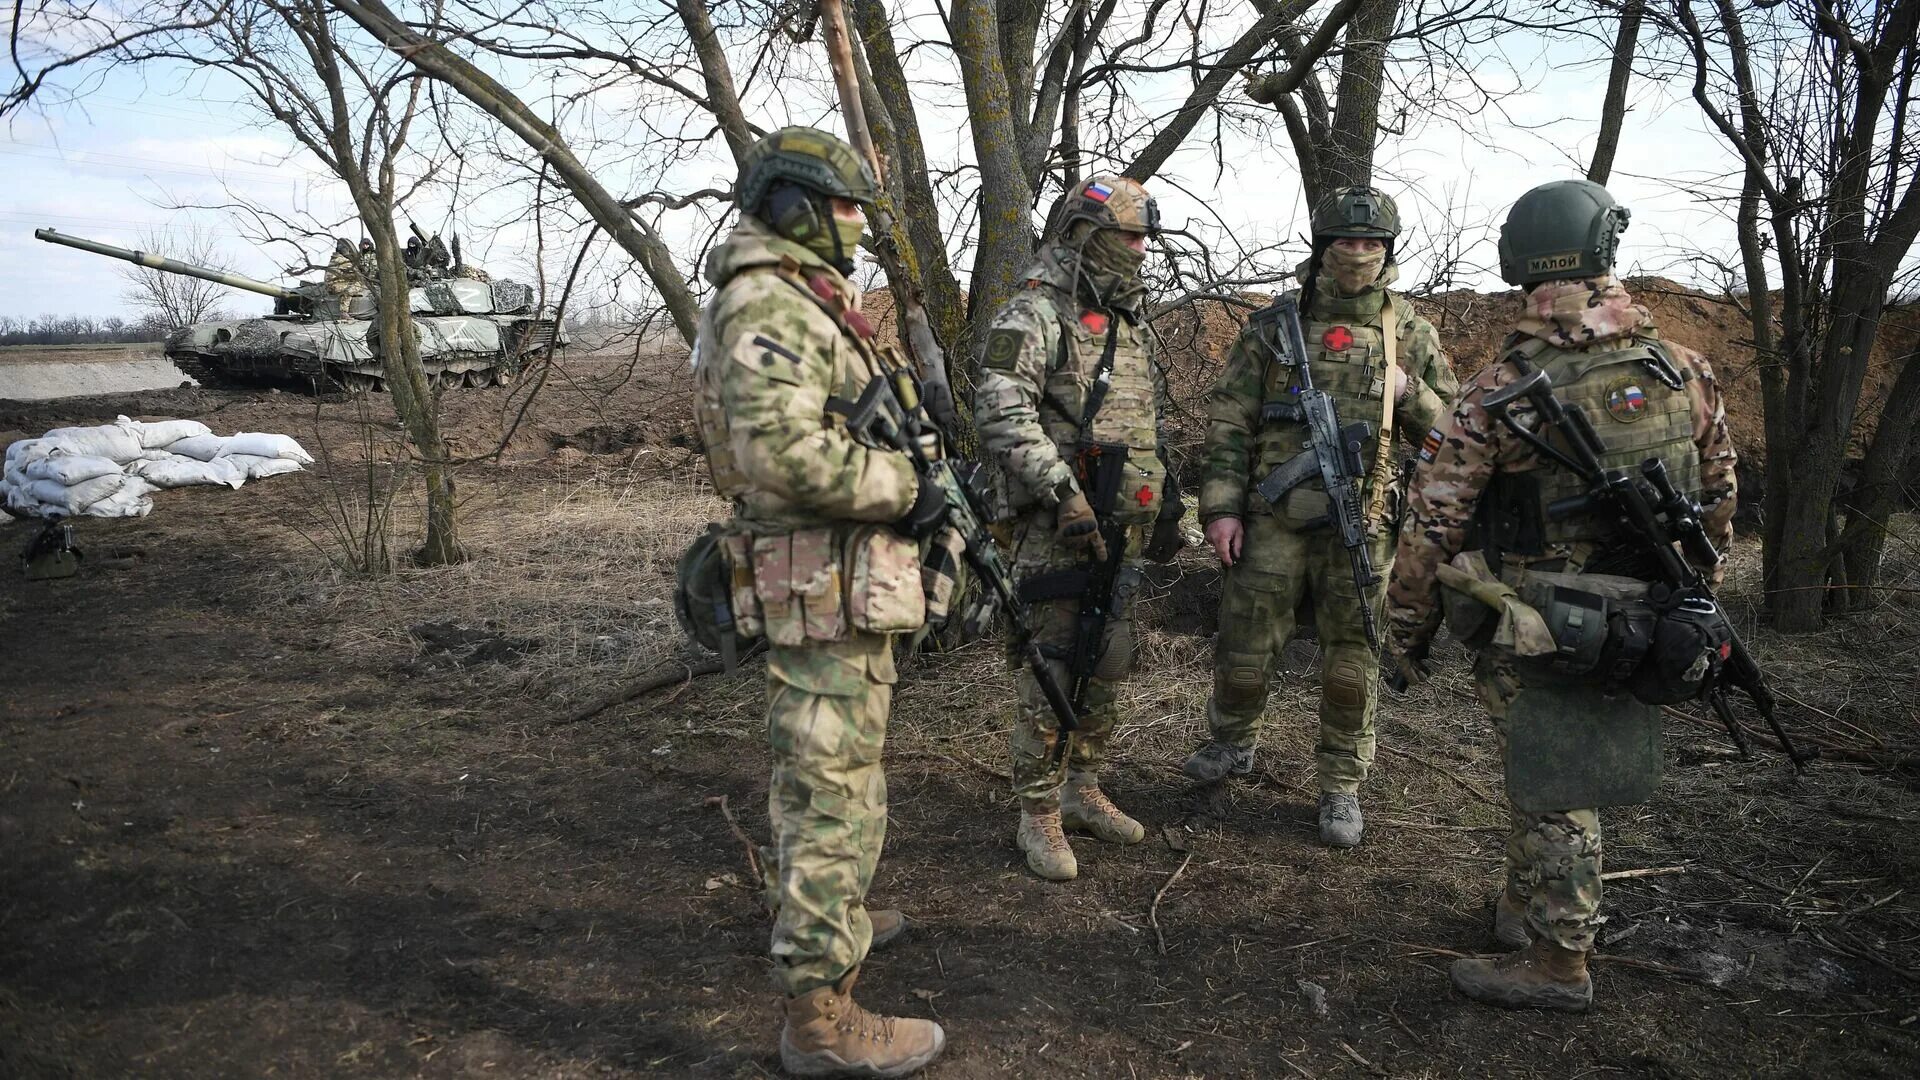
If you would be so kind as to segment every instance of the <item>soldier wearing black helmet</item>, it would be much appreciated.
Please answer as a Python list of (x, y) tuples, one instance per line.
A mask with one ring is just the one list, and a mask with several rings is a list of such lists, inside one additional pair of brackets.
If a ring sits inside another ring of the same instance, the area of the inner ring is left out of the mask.
[[(1294, 381), (1290, 368), (1271, 363), (1272, 351), (1249, 324), (1228, 355), (1225, 371), (1212, 391), (1200, 514), (1209, 541), (1227, 571), (1216, 643), (1214, 689), (1207, 708), (1209, 738), (1184, 764), (1187, 775), (1208, 782), (1250, 773), (1277, 660), (1294, 627), (1296, 606), (1311, 599), (1322, 655), (1319, 739), (1315, 753), (1321, 842), (1341, 848), (1358, 845), (1364, 828), (1357, 795), (1373, 758), (1378, 660), (1364, 630), (1361, 607), (1381, 604), (1382, 585), (1358, 595), (1346, 549), (1326, 521), (1327, 497), (1317, 481), (1301, 485), (1273, 507), (1252, 486), (1301, 450), (1308, 434), (1300, 424), (1262, 421), (1262, 405), (1282, 398)], [(1394, 522), (1389, 503), (1401, 455), (1395, 442), (1423, 432), (1435, 422), (1459, 385), (1430, 324), (1389, 288), (1398, 274), (1393, 252), (1402, 227), (1395, 201), (1373, 187), (1348, 187), (1334, 192), (1313, 211), (1313, 256), (1300, 268), (1300, 307), (1314, 385), (1334, 396), (1342, 424), (1366, 422), (1377, 432), (1362, 454), (1369, 471), (1364, 489), (1373, 564), (1383, 582), (1391, 562)]]
[(1443, 615), (1453, 635), (1478, 652), (1474, 677), (1501, 744), (1511, 810), (1504, 889), (1495, 903), (1492, 937), (1512, 954), (1497, 960), (1463, 959), (1452, 965), (1452, 981), (1467, 996), (1493, 1005), (1585, 1010), (1593, 998), (1586, 962), (1600, 918), (1602, 844), (1597, 806), (1643, 801), (1659, 780), (1658, 712), (1621, 656), (1655, 624), (1653, 572), (1615, 519), (1587, 498), (1585, 481), (1520, 433), (1562, 441), (1535, 400), (1498, 392), (1543, 371), (1564, 411), (1583, 413), (1601, 447), (1601, 466), (1634, 476), (1656, 459), (1682, 493), (1705, 504), (1702, 522), (1718, 550), (1727, 550), (1735, 501), (1734, 453), (1717, 389), (1704, 357), (1660, 337), (1646, 309), (1635, 304), (1613, 273), (1629, 212), (1598, 184), (1570, 179), (1537, 187), (1517, 200), (1500, 234), (1502, 277), (1525, 290), (1520, 316), (1497, 361), (1475, 377), (1423, 444), (1389, 593), (1388, 660), (1409, 682), (1423, 678), (1425, 650)]
[(886, 365), (848, 274), (875, 189), (873, 174), (850, 146), (826, 132), (792, 126), (767, 136), (747, 151), (736, 187), (740, 223), (707, 258), (706, 274), (717, 290), (703, 315), (695, 347), (696, 415), (715, 489), (735, 507), (719, 538), (731, 573), (731, 616), (739, 635), (767, 637), (768, 729), (772, 752), (769, 811), (774, 841), (766, 892), (777, 916), (772, 938), (773, 976), (785, 996), (780, 1060), (789, 1075), (906, 1076), (939, 1055), (946, 1039), (938, 1023), (869, 1014), (850, 995), (868, 951), (900, 933), (900, 912), (865, 907), (888, 820), (882, 752), (894, 681), (893, 636), (919, 627), (925, 617), (917, 542), (945, 519), (938, 490), (920, 484), (906, 455), (857, 441), (828, 405), (831, 398), (854, 402)]

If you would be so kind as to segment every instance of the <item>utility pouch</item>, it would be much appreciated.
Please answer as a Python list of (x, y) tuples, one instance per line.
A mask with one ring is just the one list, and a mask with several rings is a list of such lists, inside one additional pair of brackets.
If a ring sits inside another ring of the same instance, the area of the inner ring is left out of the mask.
[(1587, 685), (1523, 686), (1507, 707), (1505, 769), (1508, 793), (1515, 807), (1530, 814), (1643, 803), (1657, 790), (1663, 776), (1660, 711), (1624, 693), (1606, 693)]
[(832, 527), (800, 529), (792, 533), (755, 537), (752, 542), (754, 589), (760, 601), (768, 640), (776, 646), (795, 646), (809, 640), (832, 642), (846, 639), (848, 632), (839, 542)]
[(1553, 636), (1541, 614), (1525, 602), (1514, 588), (1492, 573), (1481, 551), (1469, 551), (1436, 568), (1447, 625), (1455, 637), (1473, 651), (1496, 647), (1520, 657), (1550, 656), (1557, 651)]
[(760, 606), (753, 590), (753, 574), (746, 556), (748, 537), (713, 523), (685, 550), (676, 567), (674, 611), (684, 633), (694, 642), (720, 656), (730, 672), (763, 631)]
[(1638, 700), (1653, 705), (1668, 705), (1698, 699), (1710, 689), (1731, 647), (1733, 632), (1717, 602), (1709, 596), (1692, 595), (1679, 598), (1659, 612), (1650, 629), (1650, 644), (1644, 651), (1644, 659), (1625, 681), (1628, 688)]
[(917, 544), (885, 526), (867, 526), (855, 532), (847, 546), (847, 622), (855, 629), (879, 634), (917, 629), (927, 621), (927, 605)]
[(1648, 584), (1637, 579), (1598, 574), (1571, 574), (1510, 568), (1505, 577), (1512, 583), (1521, 599), (1539, 612), (1554, 643), (1554, 652), (1516, 661), (1516, 670), (1525, 678), (1574, 678), (1591, 685), (1615, 686), (1641, 664), (1648, 647), (1653, 616)]

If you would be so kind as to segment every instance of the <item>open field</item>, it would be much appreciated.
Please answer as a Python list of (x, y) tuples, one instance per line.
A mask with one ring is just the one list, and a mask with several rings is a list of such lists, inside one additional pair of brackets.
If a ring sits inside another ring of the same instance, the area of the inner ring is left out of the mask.
[[(661, 690), (572, 723), (573, 712), (682, 652), (668, 604), (673, 561), (690, 535), (724, 509), (706, 488), (685, 420), (684, 357), (648, 352), (569, 363), (523, 412), (527, 386), (448, 393), (472, 563), (369, 580), (341, 570), (320, 509), (367, 486), (361, 459), (396, 438), (385, 402), (199, 390), (0, 406), (0, 432), (135, 416), (194, 416), (218, 430), (286, 431), (331, 466), (230, 490), (165, 491), (148, 519), (80, 522), (83, 573), (63, 582), (0, 581), (0, 1076), (772, 1076), (778, 1018), (764, 957), (768, 926), (727, 811), (764, 842), (765, 757), (759, 667)], [(887, 752), (893, 814), (874, 899), (911, 917), (910, 935), (869, 964), (862, 1000), (944, 1021), (952, 1047), (929, 1077), (1912, 1076), (1920, 1067), (1920, 582), (1919, 529), (1904, 525), (1887, 603), (1809, 640), (1741, 622), (1782, 689), (1785, 722), (1829, 756), (1798, 780), (1776, 754), (1743, 763), (1702, 718), (1673, 720), (1667, 784), (1653, 803), (1606, 813), (1609, 881), (1596, 1010), (1581, 1018), (1502, 1013), (1465, 1002), (1446, 985), (1451, 955), (1486, 950), (1505, 819), (1493, 741), (1455, 648), (1442, 648), (1443, 676), (1382, 708), (1380, 759), (1366, 793), (1368, 844), (1347, 854), (1314, 843), (1312, 766), (1313, 644), (1295, 643), (1252, 781), (1198, 790), (1177, 769), (1202, 728), (1210, 655), (1205, 614), (1218, 575), (1192, 550), (1146, 608), (1142, 674), (1132, 685), (1108, 789), (1151, 827), (1148, 842), (1125, 850), (1079, 841), (1083, 878), (1063, 887), (1031, 878), (1014, 850), (1003, 738), (1012, 693), (993, 643), (906, 662)], [(1750, 612), (1757, 550), (1740, 548), (1732, 606)], [(0, 523), (0, 546), (17, 551), (31, 526)], [(401, 496), (398, 542), (414, 535), (412, 493)]]

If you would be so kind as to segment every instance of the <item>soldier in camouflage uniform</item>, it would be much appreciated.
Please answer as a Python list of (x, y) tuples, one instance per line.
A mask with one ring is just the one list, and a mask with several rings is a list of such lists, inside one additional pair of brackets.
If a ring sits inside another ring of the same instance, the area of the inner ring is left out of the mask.
[[(1107, 842), (1133, 844), (1144, 838), (1142, 825), (1118, 809), (1100, 789), (1098, 775), (1117, 714), (1117, 689), (1132, 669), (1133, 640), (1130, 607), (1141, 578), (1139, 559), (1147, 526), (1160, 514), (1165, 476), (1159, 437), (1165, 389), (1139, 275), (1148, 235), (1158, 230), (1158, 209), (1139, 182), (1105, 174), (1085, 181), (1063, 199), (1038, 260), (1025, 272), (1025, 286), (999, 310), (987, 332), (975, 388), (975, 421), (983, 442), (1003, 472), (1014, 513), (1015, 575), (1029, 599), (1035, 634), (1043, 655), (1064, 658), (1074, 644), (1080, 599), (1046, 586), (1107, 557), (1101, 522), (1116, 525), (1127, 546), (1097, 664), (1088, 684), (1081, 718), (1060, 767), (1054, 766), (1058, 724), (1031, 672), (1017, 673), (1018, 702), (1011, 740), (1013, 781), (1022, 808), (1015, 840), (1035, 873), (1050, 880), (1071, 880), (1079, 867), (1062, 829), (1082, 829)], [(1125, 446), (1127, 457), (1115, 507), (1093, 507), (1085, 483), (1085, 449), (1096, 444)], [(1061, 686), (1073, 685), (1063, 663), (1054, 661)]]
[(1333, 192), (1313, 214), (1314, 255), (1301, 270), (1303, 328), (1315, 386), (1333, 395), (1342, 424), (1365, 421), (1377, 431), (1361, 457), (1370, 469), (1361, 494), (1369, 513), (1370, 554), (1381, 583), (1358, 596), (1347, 551), (1326, 521), (1327, 497), (1318, 479), (1297, 487), (1275, 508), (1251, 489), (1273, 469), (1302, 451), (1308, 433), (1302, 424), (1261, 420), (1262, 404), (1282, 399), (1292, 380), (1290, 369), (1272, 364), (1272, 349), (1251, 323), (1234, 344), (1212, 393), (1200, 516), (1209, 540), (1227, 571), (1216, 643), (1214, 689), (1207, 710), (1211, 738), (1184, 763), (1186, 774), (1205, 783), (1250, 773), (1274, 669), (1294, 626), (1296, 605), (1311, 598), (1323, 655), (1319, 738), (1316, 755), (1321, 840), (1338, 848), (1358, 845), (1364, 828), (1357, 795), (1374, 757), (1378, 659), (1365, 633), (1360, 604), (1379, 609), (1392, 554), (1392, 520), (1386, 504), (1399, 456), (1377, 434), (1385, 429), (1417, 435), (1435, 422), (1459, 386), (1431, 325), (1389, 287), (1398, 277), (1392, 249), (1401, 225), (1394, 201), (1374, 188), (1352, 187)]
[[(1515, 203), (1500, 240), (1503, 277), (1526, 290), (1521, 317), (1503, 347), (1502, 358), (1470, 381), (1455, 406), (1424, 441), (1389, 593), (1389, 661), (1411, 682), (1424, 676), (1422, 657), (1441, 617), (1442, 578), (1478, 591), (1491, 584), (1508, 604), (1540, 574), (1582, 575), (1587, 582), (1617, 573), (1625, 545), (1612, 524), (1591, 513), (1554, 519), (1543, 507), (1586, 490), (1583, 482), (1499, 423), (1482, 399), (1521, 376), (1517, 362), (1547, 371), (1562, 403), (1581, 405), (1607, 448), (1604, 465), (1634, 471), (1649, 457), (1662, 460), (1679, 488), (1703, 502), (1702, 522), (1719, 551), (1728, 549), (1736, 500), (1735, 457), (1718, 391), (1705, 358), (1660, 338), (1645, 307), (1637, 306), (1612, 273), (1618, 236), (1629, 216), (1601, 186), (1580, 179), (1537, 187)], [(1495, 906), (1494, 939), (1514, 953), (1495, 961), (1460, 960), (1452, 968), (1453, 983), (1469, 996), (1491, 1004), (1584, 1010), (1593, 997), (1586, 962), (1600, 918), (1602, 844), (1598, 813), (1587, 807), (1547, 813), (1513, 810), (1506, 852), (1506, 886)], [(1567, 685), (1526, 665), (1517, 653), (1551, 654), (1554, 641), (1524, 650), (1523, 622), (1509, 616), (1475, 663), (1476, 684), (1507, 756), (1507, 728), (1517, 696), (1531, 686)], [(1522, 399), (1508, 409), (1516, 421), (1537, 432), (1538, 413)], [(1593, 701), (1639, 704), (1595, 686)], [(1466, 593), (1448, 593), (1450, 606)]]
[(768, 637), (768, 727), (773, 756), (769, 803), (774, 852), (772, 956), (775, 978), (786, 996), (781, 1062), (794, 1075), (904, 1076), (933, 1060), (945, 1043), (939, 1024), (870, 1014), (852, 1000), (851, 989), (869, 948), (899, 931), (899, 914), (864, 908), (888, 821), (882, 749), (894, 681), (893, 634), (915, 628), (926, 619), (915, 539), (931, 532), (945, 516), (939, 491), (920, 484), (906, 455), (864, 445), (839, 426), (828, 400), (853, 401), (883, 367), (848, 273), (875, 188), (872, 173), (845, 142), (812, 128), (786, 128), (766, 137), (747, 152), (736, 190), (741, 222), (707, 260), (706, 274), (717, 290), (702, 316), (695, 352), (697, 417), (715, 487), (736, 509), (725, 540), (734, 570), (734, 608), (744, 631)]

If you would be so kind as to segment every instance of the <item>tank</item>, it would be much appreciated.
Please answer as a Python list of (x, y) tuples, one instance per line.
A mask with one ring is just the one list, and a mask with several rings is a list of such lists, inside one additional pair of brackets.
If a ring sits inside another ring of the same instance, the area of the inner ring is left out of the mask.
[[(322, 281), (282, 286), (141, 251), (134, 251), (41, 228), (35, 238), (161, 271), (194, 277), (273, 298), (273, 314), (252, 318), (199, 322), (173, 331), (164, 342), (167, 358), (203, 385), (293, 384), (313, 388), (385, 389), (375, 300), (358, 268), (362, 257), (341, 240)], [(410, 307), (424, 369), (434, 387), (505, 385), (531, 362), (567, 341), (546, 311), (537, 310), (534, 291), (529, 285), (491, 277), (461, 262), (457, 237), (450, 253), (437, 235), (429, 237), (414, 226), (406, 257)]]

